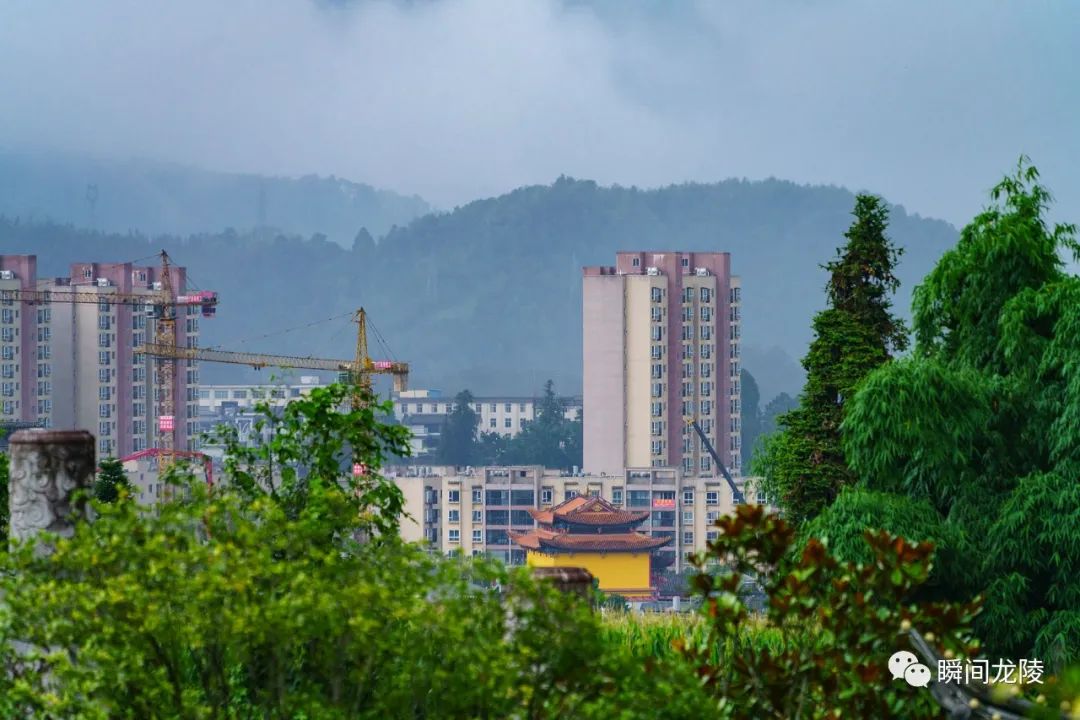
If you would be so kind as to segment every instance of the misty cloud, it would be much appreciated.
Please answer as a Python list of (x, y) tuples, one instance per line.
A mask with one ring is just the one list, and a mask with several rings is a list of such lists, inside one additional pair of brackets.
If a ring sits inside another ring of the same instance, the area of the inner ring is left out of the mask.
[(1072, 128), (1080, 107), (1077, 50), (1080, 46), (1080, 6), (1070, 2), (1029, 3), (816, 1), (661, 3), (451, 0), (341, 3), (190, 0), (184, 3), (69, 0), (49, 3), (9, 2), (0, 7), (0, 145), (51, 147), (110, 156), (143, 156), (217, 169), (282, 174), (333, 174), (425, 197), (443, 207), (565, 174), (627, 185), (769, 176), (871, 189), (917, 212), (963, 223), (985, 202), (987, 188), (1026, 151), (1060, 200), (1057, 216), (1080, 219), (1080, 140)]

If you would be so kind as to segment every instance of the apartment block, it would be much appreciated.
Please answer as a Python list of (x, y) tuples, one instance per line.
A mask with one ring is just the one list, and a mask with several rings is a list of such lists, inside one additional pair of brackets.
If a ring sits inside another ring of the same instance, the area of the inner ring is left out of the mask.
[(300, 376), (297, 382), (270, 382), (262, 384), (201, 385), (198, 389), (198, 408), (201, 415), (214, 415), (230, 409), (242, 412), (253, 410), (259, 403), (265, 403), (274, 408), (284, 407), (288, 402), (308, 395), (314, 389), (326, 386), (318, 376)]
[[(736, 502), (724, 478), (684, 477), (678, 468), (627, 468), (608, 475), (567, 474), (534, 466), (478, 467), (464, 472), (442, 466), (409, 466), (385, 471), (405, 493), (408, 518), (403, 519), (401, 533), (407, 541), (426, 542), (437, 552), (494, 557), (514, 566), (525, 563), (525, 552), (511, 541), (508, 533), (530, 531), (535, 525), (529, 509), (545, 510), (579, 494), (601, 496), (617, 507), (651, 512), (649, 518), (639, 529), (652, 537), (671, 537), (673, 542), (659, 552), (670, 554), (675, 569), (685, 568), (687, 554), (703, 551), (708, 540), (715, 539), (717, 531), (711, 524), (720, 516), (731, 512)], [(738, 480), (748, 502), (762, 504), (766, 498), (754, 489), (754, 479)]]
[[(161, 287), (160, 268), (128, 264), (75, 263), (66, 278), (38, 278), (36, 256), (0, 256), (0, 406), (0, 419), (40, 422), (47, 427), (87, 429), (96, 435), (99, 456), (124, 456), (155, 446), (157, 419), (155, 360), (135, 355), (133, 349), (153, 337), (157, 323), (153, 302)], [(178, 412), (176, 448), (193, 448), (197, 403), (198, 370), (193, 362), (177, 361), (174, 406)], [(199, 307), (177, 307), (176, 340), (179, 346), (196, 346), (199, 330)], [(45, 291), (51, 299), (36, 305), (1, 294), (3, 290)], [(171, 281), (176, 292), (185, 293), (186, 275), (184, 267), (173, 267)], [(63, 298), (74, 291), (101, 298), (95, 302), (72, 302)], [(146, 295), (146, 305), (117, 302), (117, 295)]]
[(688, 423), (696, 420), (734, 477), (741, 476), (740, 327), (741, 288), (739, 278), (731, 274), (730, 253), (652, 252), (617, 252), (615, 266), (583, 267), (583, 348), (584, 470), (594, 474), (617, 474), (627, 467), (677, 467), (685, 477), (718, 478), (720, 474), (711, 457)]

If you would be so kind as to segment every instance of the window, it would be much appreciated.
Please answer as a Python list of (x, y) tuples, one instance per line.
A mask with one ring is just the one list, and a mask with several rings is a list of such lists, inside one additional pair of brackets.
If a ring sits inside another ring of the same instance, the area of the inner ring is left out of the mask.
[(692, 506), (694, 503), (694, 490), (689, 488), (683, 490), (683, 504), (687, 506)]
[(711, 458), (707, 456), (703, 456), (701, 459), (701, 470), (706, 472), (711, 470)]
[(623, 488), (619, 487), (612, 488), (612, 503), (614, 504), (621, 505), (623, 502)]
[(107, 421), (100, 421), (99, 424), (99, 437), (108, 437), (111, 433), (111, 423)]
[(711, 302), (712, 292), (710, 288), (704, 287), (700, 289), (700, 299), (702, 303), (707, 303)]
[(653, 383), (652, 388), (652, 397), (658, 398), (663, 396), (663, 383)]
[(716, 541), (718, 538), (718, 531), (708, 531), (706, 536), (708, 541)]
[(108, 368), (99, 369), (99, 382), (106, 383), (110, 381), (111, 377), (111, 372)]
[[(2, 348), (2, 360), (14, 360), (14, 347), (10, 345), (7, 345)], [(40, 358), (42, 349), (46, 349), (50, 346), (39, 346), (38, 350), (39, 352), (39, 360)]]
[(659, 345), (653, 345), (651, 348), (651, 358), (655, 360), (661, 359), (663, 355), (663, 346)]
[(2, 385), (2, 393), (4, 397), (14, 397), (14, 383), (10, 382), (4, 382)]
[(533, 507), (535, 504), (535, 492), (532, 490), (512, 490), (511, 493), (510, 504), (514, 506), (526, 506)]
[(651, 435), (656, 436), (662, 435), (662, 423), (657, 421), (651, 422)]
[(694, 293), (694, 289), (691, 287), (687, 287), (683, 289), (682, 296), (682, 304), (690, 303), (693, 301)]
[(694, 357), (693, 346), (686, 343), (683, 347), (683, 351), (682, 355), (683, 359), (690, 359)]
[(683, 398), (692, 397), (693, 393), (692, 386), (693, 388), (693, 384), (689, 382), (683, 382), (681, 386), (681, 397)]
[(694, 310), (692, 306), (684, 307), (682, 313), (682, 318), (683, 322), (689, 322), (693, 321), (694, 317)]
[(683, 401), (682, 406), (682, 416), (691, 416), (693, 413), (693, 403), (690, 401)]
[(44, 416), (50, 414), (52, 411), (52, 403), (50, 399), (46, 399), (42, 400), (39, 400), (37, 406), (37, 411), (40, 416)]
[(542, 488), (541, 493), (541, 504), (548, 505), (552, 504), (553, 496), (553, 488)]
[(483, 512), (480, 510), (472, 510), (472, 521), (475, 525), (483, 522)]
[(685, 268), (689, 267), (689, 259), (685, 257), (684, 256), (681, 260), (681, 264), (683, 268)]
[(10, 324), (14, 323), (14, 310), (10, 309), (4, 309), (2, 312), (2, 322), (5, 324)]
[(512, 411), (512, 403), (507, 402), (504, 406), (504, 410), (508, 413)]
[(682, 325), (682, 341), (692, 340), (694, 337), (693, 326), (689, 325)]
[(145, 403), (139, 402), (134, 402), (132, 406), (133, 408), (133, 416), (139, 417), (145, 415)]
[(513, 425), (513, 422), (511, 418), (508, 417), (504, 419), (504, 427), (508, 429), (511, 429)]
[[(15, 376), (15, 365), (11, 363), (3, 364), (2, 373), (2, 377), (6, 379), (13, 379)], [(41, 370), (42, 365), (38, 365), (38, 378), (42, 377)]]
[(100, 333), (99, 336), (99, 348), (107, 348), (111, 346), (110, 339), (110, 335), (107, 333)]
[(710, 322), (712, 317), (712, 312), (711, 307), (701, 307), (701, 320), (704, 322)]
[(111, 389), (108, 385), (99, 387), (99, 400), (107, 401), (111, 399)]
[(107, 351), (99, 351), (99, 365), (109, 365), (111, 361), (111, 354)]
[(733, 303), (737, 303), (741, 301), (741, 288), (736, 287), (731, 289), (730, 294), (730, 301)]
[(692, 524), (694, 519), (694, 515), (692, 510), (684, 510), (682, 514), (682, 522), (685, 524)]
[[(37, 360), (47, 360), (51, 359), (51, 345), (38, 345)], [(5, 359), (8, 359), (5, 355)]]
[(0, 339), (4, 342), (14, 342), (15, 336), (15, 332), (14, 328), (8, 327), (4, 327), (0, 333)]
[(99, 315), (98, 324), (98, 330), (109, 330), (111, 327), (111, 317), (107, 314)]
[(711, 388), (712, 384), (709, 382), (702, 382), (700, 390), (702, 396), (707, 397), (711, 395)]
[[(715, 506), (719, 504), (719, 495), (718, 491), (706, 491), (706, 505)], [(711, 517), (708, 518), (710, 521), (715, 519), (715, 513), (710, 513)]]
[(3, 403), (3, 414), (9, 415), (14, 414), (15, 410), (15, 406), (14, 402), (6, 399)]
[(460, 520), (460, 511), (457, 509), (449, 509), (448, 512), (448, 522), (454, 523), (458, 523)]
[(694, 545), (694, 533), (691, 531), (683, 531), (682, 541), (684, 545)]
[(740, 355), (739, 347), (738, 343), (732, 343), (730, 347), (730, 359), (737, 359)]
[(493, 417), (489, 419), (489, 427), (492, 428), (496, 428), (497, 426), (497, 422), (496, 418)]
[(739, 505), (743, 504), (744, 498), (742, 493), (732, 493), (732, 505)]
[(652, 456), (661, 455), (663, 451), (663, 445), (662, 441), (654, 440), (651, 445)]
[(494, 413), (497, 412), (497, 406), (495, 403), (491, 403), (490, 406), (490, 412)]
[(475, 504), (483, 504), (483, 493), (482, 488), (478, 487), (473, 487), (471, 491), (472, 503)]
[(456, 489), (452, 489), (448, 491), (448, 502), (453, 503), (460, 503), (460, 490)]
[(663, 376), (663, 364), (653, 364), (651, 367), (651, 375), (652, 379), (661, 379)]
[(692, 377), (693, 371), (693, 367), (692, 363), (683, 363), (682, 368), (682, 378)]
[[(504, 506), (510, 504), (510, 492), (507, 490), (487, 490), (486, 493), (485, 504), (489, 506)], [(488, 522), (491, 522), (490, 517)]]
[(700, 368), (700, 373), (703, 378), (708, 378), (711, 374), (711, 363), (702, 362)]
[(656, 303), (660, 303), (662, 300), (662, 289), (658, 287), (651, 287), (651, 298), (652, 302)]
[(233, 393), (233, 399), (247, 399), (249, 393), (245, 390), (234, 390)]
[(756, 493), (756, 503), (759, 505), (763, 505), (767, 504), (767, 499), (766, 495), (764, 491), (759, 489)]
[(707, 400), (703, 400), (701, 403), (701, 415), (708, 416), (706, 415), (711, 415), (712, 407), (711, 401)]
[(450, 543), (456, 543), (460, 542), (460, 529), (449, 529), (448, 534), (448, 538)]
[(661, 325), (653, 325), (651, 332), (651, 339), (654, 341), (661, 341), (663, 338), (663, 329)]
[(651, 318), (652, 322), (662, 322), (662, 308), (658, 307), (651, 307)]
[(564, 500), (569, 500), (579, 495), (576, 490), (566, 490), (564, 496)]
[(46, 324), (51, 322), (51, 309), (37, 309), (37, 324)]
[(711, 340), (711, 327), (708, 325), (702, 325), (700, 328), (700, 336), (701, 340), (706, 341)]
[(739, 337), (739, 324), (732, 324), (730, 327), (730, 339), (734, 340)]
[(474, 529), (472, 532), (472, 543), (483, 543), (483, 529)]

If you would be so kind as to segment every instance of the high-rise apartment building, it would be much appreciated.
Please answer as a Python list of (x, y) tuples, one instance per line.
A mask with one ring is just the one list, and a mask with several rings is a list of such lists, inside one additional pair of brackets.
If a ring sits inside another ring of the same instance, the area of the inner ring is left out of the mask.
[[(157, 424), (156, 361), (134, 354), (134, 349), (153, 337), (156, 322), (154, 300), (160, 290), (160, 268), (123, 264), (79, 263), (72, 265), (70, 277), (39, 279), (35, 256), (0, 256), (0, 420), (41, 421), (46, 427), (87, 429), (96, 435), (99, 456), (123, 456), (155, 446)], [(176, 448), (193, 449), (198, 411), (198, 370), (194, 363), (176, 361), (174, 406), (186, 421), (176, 423)], [(200, 308), (177, 306), (177, 345), (191, 347), (197, 344)], [(1, 295), (3, 290), (43, 291), (53, 293), (52, 300), (35, 305)], [(177, 293), (185, 292), (186, 274), (183, 267), (172, 267), (172, 285)], [(146, 305), (109, 302), (117, 293), (147, 296)], [(65, 302), (64, 293), (76, 292), (100, 295), (100, 302)]]
[(584, 471), (595, 474), (617, 474), (627, 467), (678, 467), (685, 477), (717, 477), (720, 473), (688, 422), (696, 419), (734, 477), (741, 476), (739, 351), (741, 290), (738, 276), (731, 276), (729, 253), (649, 252), (617, 252), (616, 265), (583, 268), (583, 361)]

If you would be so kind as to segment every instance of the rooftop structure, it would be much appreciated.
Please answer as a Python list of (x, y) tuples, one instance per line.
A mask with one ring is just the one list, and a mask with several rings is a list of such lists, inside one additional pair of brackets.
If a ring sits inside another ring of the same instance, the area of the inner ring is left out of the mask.
[(600, 589), (634, 599), (651, 598), (654, 594), (653, 572), (669, 562), (653, 556), (653, 551), (672, 543), (672, 537), (654, 537), (638, 532), (635, 528), (650, 518), (650, 512), (620, 509), (602, 498), (591, 496), (575, 496), (549, 509), (528, 511), (538, 525), (533, 531), (511, 534), (512, 539), (528, 552), (527, 563), (533, 567), (582, 567), (598, 579)]

